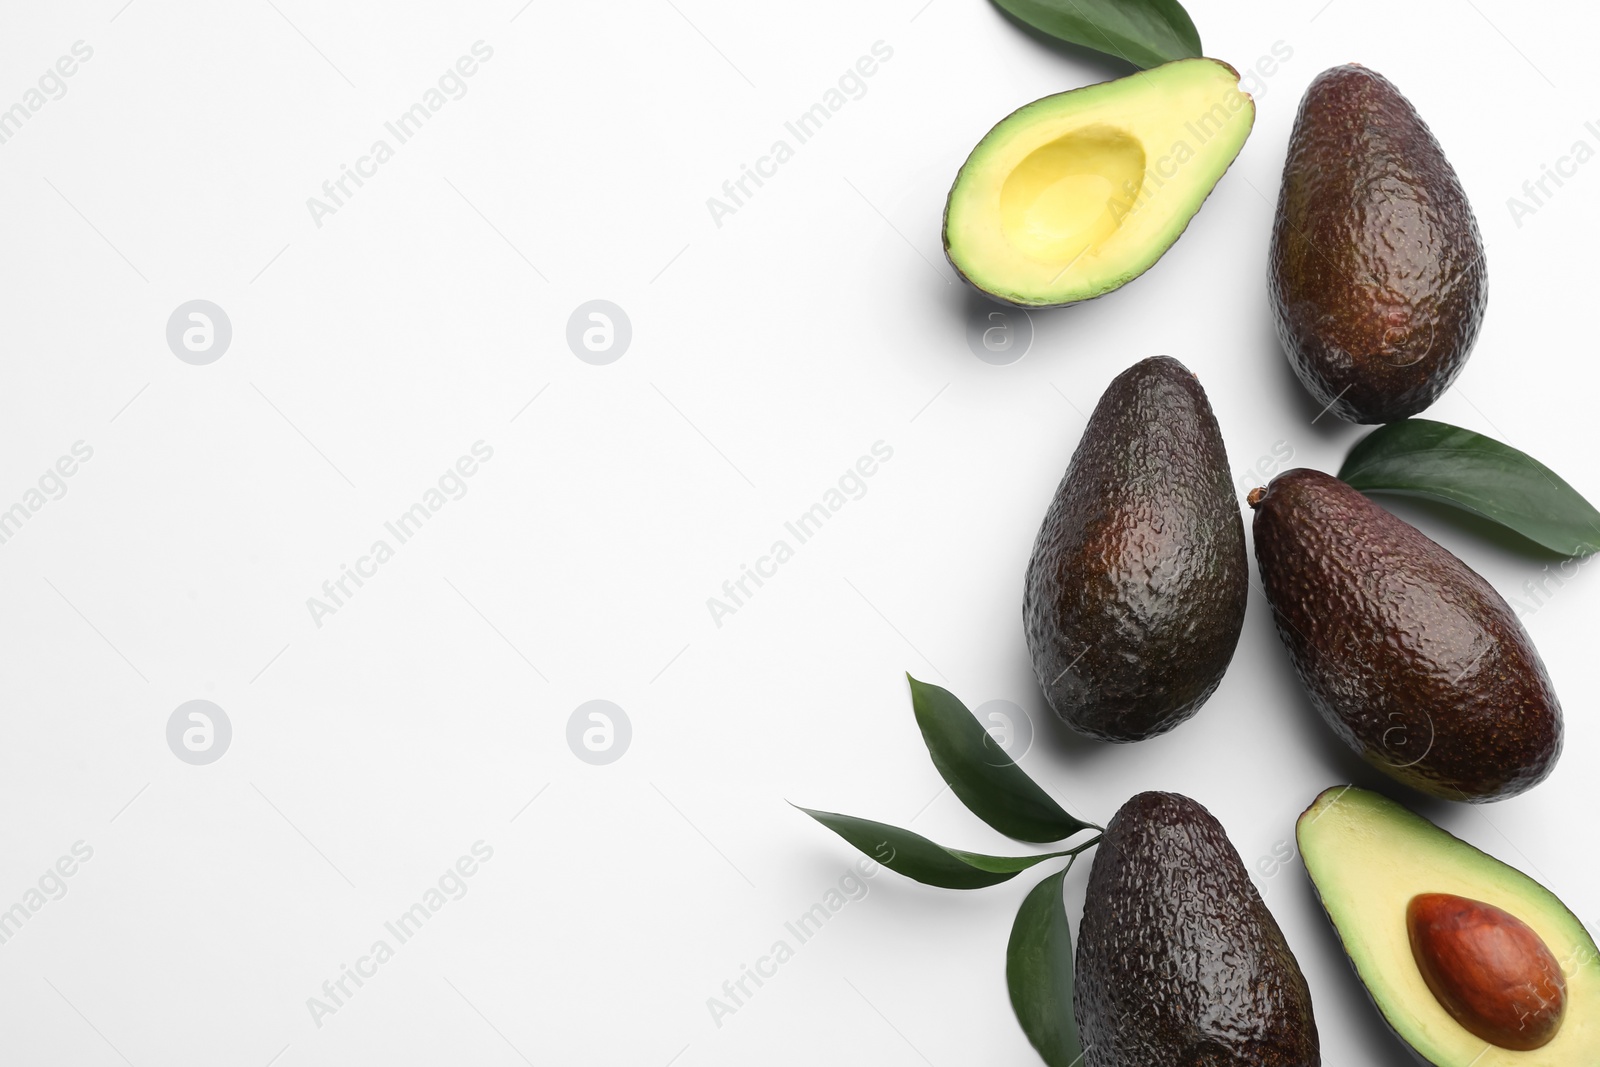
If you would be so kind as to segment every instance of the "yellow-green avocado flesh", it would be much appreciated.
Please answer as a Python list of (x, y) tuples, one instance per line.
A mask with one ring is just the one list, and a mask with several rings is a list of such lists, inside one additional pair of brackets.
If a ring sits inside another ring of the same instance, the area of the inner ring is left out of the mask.
[[(1477, 849), (1382, 795), (1351, 787), (1326, 790), (1296, 824), (1299, 849), (1323, 905), (1357, 973), (1387, 1023), (1421, 1060), (1436, 1067), (1585, 1067), (1600, 1065), (1600, 954), (1585, 927), (1549, 890), (1519, 871)], [(1413, 955), (1407, 925), (1407, 905), (1420, 893), (1446, 893), (1494, 905), (1530, 926), (1559, 962), (1568, 985), (1561, 1029), (1550, 1043), (1532, 1051), (1514, 1051), (1486, 1043), (1455, 1020), (1431, 992)]]
[(1025, 307), (1059, 306), (1099, 296), (1129, 282), (1151, 267), (1173, 244), (1242, 148), (1253, 126), (1256, 108), (1250, 96), (1239, 89), (1237, 71), (1221, 61), (1198, 58), (1175, 61), (1119, 79), (1049, 96), (1022, 107), (997, 124), (974, 148), (951, 187), (944, 218), (944, 248), (953, 267), (973, 286), (999, 301)]

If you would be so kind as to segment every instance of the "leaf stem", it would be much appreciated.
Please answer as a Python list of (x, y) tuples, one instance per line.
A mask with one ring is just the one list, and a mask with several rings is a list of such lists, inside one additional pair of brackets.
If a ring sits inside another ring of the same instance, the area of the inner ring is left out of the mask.
[(1103, 832), (1087, 842), (1059, 854), (1071, 857), (1074, 861), (1079, 854), (1099, 844), (1103, 838)]

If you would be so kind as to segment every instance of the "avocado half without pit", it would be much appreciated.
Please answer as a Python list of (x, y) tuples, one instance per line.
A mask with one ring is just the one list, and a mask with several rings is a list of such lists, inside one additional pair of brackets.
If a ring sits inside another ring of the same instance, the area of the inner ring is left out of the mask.
[(977, 289), (1002, 302), (1025, 307), (1059, 306), (1096, 297), (1123, 285), (1145, 272), (1171, 247), (1240, 151), (1254, 124), (1253, 99), (1238, 88), (1238, 73), (1225, 62), (1201, 58), (1175, 61), (1131, 76), (1046, 97), (1020, 108), (996, 125), (976, 146), (955, 179), (946, 206), (943, 237), (946, 255), (959, 274)]
[(1357, 973), (1386, 1022), (1423, 1062), (1438, 1067), (1573, 1067), (1600, 1063), (1600, 956), (1586, 928), (1549, 890), (1519, 871), (1483, 853), (1389, 799), (1351, 786), (1326, 790), (1298, 820), (1298, 845), (1319, 897)]

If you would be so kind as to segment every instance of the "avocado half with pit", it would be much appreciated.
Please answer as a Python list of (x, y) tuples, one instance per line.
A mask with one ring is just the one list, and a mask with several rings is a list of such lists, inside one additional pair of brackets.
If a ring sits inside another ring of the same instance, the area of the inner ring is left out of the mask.
[(1323, 905), (1357, 973), (1386, 1022), (1422, 1062), (1437, 1067), (1573, 1067), (1600, 1064), (1600, 953), (1584, 925), (1546, 887), (1381, 795), (1349, 786), (1326, 790), (1297, 821), (1298, 847)]
[(1001, 302), (1024, 307), (1060, 306), (1092, 298), (1120, 287), (1148, 270), (1175, 242), (1240, 151), (1254, 125), (1255, 107), (1231, 65), (1198, 57), (1176, 61), (1122, 78), (1046, 97), (1025, 106), (1005, 118), (978, 143), (958, 173), (946, 204), (943, 239), (946, 255), (959, 274), (975, 288)]

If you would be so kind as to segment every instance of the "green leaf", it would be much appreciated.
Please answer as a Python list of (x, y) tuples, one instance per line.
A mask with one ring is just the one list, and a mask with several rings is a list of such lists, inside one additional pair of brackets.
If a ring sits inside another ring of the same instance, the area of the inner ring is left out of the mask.
[(1125, 60), (1136, 67), (1146, 69), (1175, 60), (1203, 55), (1199, 34), (1192, 20), (1177, 0), (994, 0), (998, 6), (1022, 22), (1050, 36)]
[(1420, 497), (1455, 505), (1506, 527), (1547, 548), (1569, 556), (1584, 555), (1600, 550), (1600, 512), (1555, 472), (1523, 452), (1473, 431), (1430, 420), (1410, 419), (1379, 428), (1353, 447), (1338, 476), (1362, 492), (1383, 492)]
[(1066, 851), (1026, 857), (999, 857), (946, 848), (914, 832), (875, 821), (799, 807), (804, 812), (836, 833), (862, 852), (888, 868), (922, 883), (948, 889), (971, 889), (987, 887), (1008, 880), (1024, 870), (1048, 859), (1074, 854), (1084, 846)]
[(999, 832), (1018, 840), (1033, 842), (1054, 842), (1094, 827), (1068, 814), (1011, 759), (973, 714), (951, 692), (908, 676), (917, 721), (935, 766), (956, 795), (976, 815)]
[(1063, 886), (1068, 867), (1044, 879), (1025, 898), (1014, 921), (1007, 949), (1006, 976), (1012, 1007), (1029, 1040), (1049, 1067), (1079, 1067), (1083, 1052), (1075, 1021), (1073, 1005), (1073, 956), (1069, 924), (1063, 900)]

